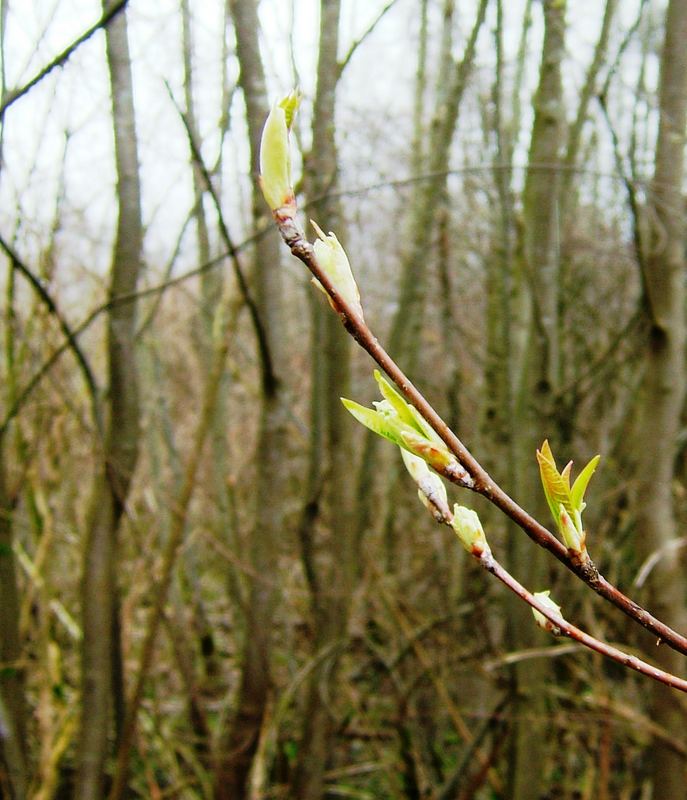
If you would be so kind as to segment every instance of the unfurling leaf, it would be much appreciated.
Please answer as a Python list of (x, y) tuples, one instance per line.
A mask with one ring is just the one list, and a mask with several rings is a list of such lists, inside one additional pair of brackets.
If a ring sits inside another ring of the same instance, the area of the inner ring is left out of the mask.
[(541, 450), (537, 450), (537, 460), (539, 465), (542, 484), (548, 504), (555, 521), (559, 525), (560, 509), (561, 505), (573, 514), (573, 510), (570, 495), (569, 478), (570, 469), (567, 465), (562, 474), (558, 470), (547, 439), (542, 444)]
[(401, 431), (400, 424), (391, 417), (382, 413), (377, 410), (368, 408), (354, 401), (345, 398), (341, 398), (341, 402), (354, 418), (370, 430), (379, 435), (389, 440), (400, 447), (405, 447), (401, 437)]
[(375, 370), (375, 376), (384, 399), (373, 403), (374, 409), (367, 408), (347, 399), (342, 398), (343, 404), (357, 420), (374, 432), (388, 439), (410, 453), (420, 458), (438, 472), (453, 478), (463, 471), (458, 461), (441, 439), (418, 413), (392, 386), (379, 372)]
[(546, 499), (557, 527), (566, 546), (580, 557), (587, 558), (585, 541), (586, 537), (581, 516), (585, 507), (584, 496), (586, 489), (600, 459), (598, 455), (591, 459), (570, 488), (570, 480), (572, 462), (568, 463), (562, 471), (558, 471), (549, 443), (546, 439), (537, 453), (541, 479)]
[(412, 414), (408, 403), (382, 374), (379, 370), (375, 369), (373, 374), (383, 397), (393, 408), (401, 421), (412, 427), (416, 427), (415, 418)]
[(571, 498), (573, 507), (581, 513), (584, 508), (584, 502), (583, 498), (590, 480), (600, 460), (600, 455), (595, 455), (588, 463), (580, 473), (573, 485), (571, 491)]

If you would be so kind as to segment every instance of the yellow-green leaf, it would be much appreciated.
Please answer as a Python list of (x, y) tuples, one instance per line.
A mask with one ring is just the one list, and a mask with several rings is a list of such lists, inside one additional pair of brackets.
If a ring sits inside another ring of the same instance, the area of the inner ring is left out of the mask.
[(301, 94), (299, 90), (294, 90), (280, 101), (278, 105), (284, 110), (286, 124), (288, 129), (291, 129), (296, 112), (300, 104), (301, 98)]
[(379, 370), (375, 369), (374, 376), (382, 395), (389, 403), (397, 413), (400, 420), (411, 427), (416, 427), (415, 420), (408, 403), (383, 375)]
[(397, 422), (395, 422), (388, 416), (383, 415), (374, 410), (364, 406), (346, 398), (341, 398), (341, 401), (345, 407), (354, 418), (370, 430), (401, 447), (407, 447), (401, 436), (402, 426)]
[(592, 458), (581, 472), (573, 484), (571, 492), (571, 501), (574, 509), (581, 513), (583, 504), (583, 498), (590, 480), (600, 460), (600, 455), (597, 455)]
[(552, 514), (558, 525), (560, 517), (559, 506), (562, 505), (571, 515), (573, 511), (569, 481), (558, 472), (548, 441), (545, 440), (540, 450), (537, 451), (537, 460), (539, 465), (541, 479), (545, 495)]

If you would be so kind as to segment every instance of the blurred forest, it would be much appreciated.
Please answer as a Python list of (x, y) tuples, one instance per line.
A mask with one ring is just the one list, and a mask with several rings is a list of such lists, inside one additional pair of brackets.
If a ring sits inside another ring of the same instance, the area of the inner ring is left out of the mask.
[[(685, 563), (687, 492), (684, 145), (687, 102), (687, 0), (520, 0), (85, 0), (0, 1), (0, 797), (15, 800), (408, 798), (414, 800), (687, 800), (687, 704), (685, 695), (536, 627), (529, 608), (494, 581), (424, 509), (394, 447), (357, 426), (338, 399), (377, 400), (372, 365), (280, 239), (257, 184), (259, 140), (270, 106), (297, 85), (304, 97), (290, 138), (301, 224), (313, 220), (345, 244), (371, 330), (499, 484), (553, 531), (534, 455), (546, 438), (561, 464), (603, 456), (587, 495), (587, 548), (606, 579), (677, 631), (687, 634)], [(549, 589), (568, 621), (675, 675), (686, 676), (685, 655), (608, 604), (481, 496), (449, 485), (449, 498), (478, 510), (493, 552), (530, 591)]]

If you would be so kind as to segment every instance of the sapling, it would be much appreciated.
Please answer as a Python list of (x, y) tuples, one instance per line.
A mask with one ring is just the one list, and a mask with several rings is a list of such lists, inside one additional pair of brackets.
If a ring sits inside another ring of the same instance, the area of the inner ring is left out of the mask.
[(299, 99), (294, 92), (272, 108), (265, 125), (261, 153), (261, 188), (285, 244), (307, 267), (347, 330), (397, 386), (396, 390), (377, 370), (374, 374), (383, 397), (372, 409), (343, 398), (344, 405), (359, 422), (401, 448), (405, 465), (417, 485), (420, 499), (438, 523), (450, 526), (468, 552), (489, 572), (532, 608), (536, 622), (555, 635), (568, 637), (626, 666), (680, 691), (687, 692), (687, 680), (659, 669), (588, 634), (566, 621), (547, 592), (532, 593), (518, 582), (494, 557), (476, 512), (457, 503), (451, 513), (446, 492), (436, 472), (458, 486), (478, 492), (518, 524), (528, 536), (551, 553), (595, 591), (676, 650), (687, 655), (687, 638), (651, 615), (602, 576), (589, 556), (581, 515), (585, 506), (583, 497), (600, 457), (594, 456), (570, 487), (571, 463), (559, 472), (547, 441), (537, 453), (544, 491), (562, 542), (501, 489), (379, 343), (365, 321), (360, 296), (347, 256), (333, 233), (326, 237), (318, 227), (319, 240), (313, 245), (307, 239), (296, 218), (297, 204), (290, 176), (289, 134)]

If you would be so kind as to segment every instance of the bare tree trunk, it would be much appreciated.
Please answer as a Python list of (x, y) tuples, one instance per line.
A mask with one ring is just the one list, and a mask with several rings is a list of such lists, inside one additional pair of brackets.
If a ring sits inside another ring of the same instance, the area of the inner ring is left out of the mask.
[(568, 132), (566, 151), (564, 161), (564, 169), (560, 181), (560, 188), (559, 201), (561, 218), (567, 219), (566, 213), (575, 197), (570, 195), (575, 183), (575, 176), (574, 169), (577, 164), (582, 140), (582, 131), (588, 116), (590, 102), (597, 91), (597, 86), (600, 72), (606, 60), (609, 39), (612, 25), (618, 5), (618, 0), (607, 0), (601, 28), (595, 49), (593, 58), (588, 70), (581, 93), (576, 116)]
[(18, 665), (21, 653), (21, 644), (19, 636), (19, 600), (14, 552), (12, 548), (13, 534), (12, 526), (13, 510), (7, 491), (5, 472), (5, 437), (0, 435), (0, 663), (3, 667), (0, 677), (0, 796), (7, 794), (8, 800), (22, 800), (26, 795), (28, 778), (27, 773), (27, 761), (26, 714), (24, 694), (24, 682), (21, 670)]
[[(101, 800), (111, 709), (115, 711), (117, 720), (122, 720), (124, 691), (119, 643), (117, 589), (115, 568), (117, 532), (138, 456), (139, 430), (138, 386), (134, 347), (136, 303), (128, 302), (113, 305), (108, 314), (108, 422), (90, 507), (82, 589), (83, 638), (82, 713), (79, 746), (79, 767), (76, 796), (81, 800)], [(120, 14), (106, 29), (107, 56), (111, 83), (119, 213), (112, 265), (109, 295), (111, 299), (134, 293), (141, 267), (142, 230), (137, 142), (135, 128), (132, 79), (128, 45), (126, 15)]]
[[(538, 88), (534, 100), (535, 115), (529, 153), (529, 165), (523, 195), (523, 238), (525, 309), (525, 323), (528, 333), (521, 371), (521, 384), (518, 390), (514, 431), (517, 438), (515, 456), (519, 495), (544, 518), (546, 508), (539, 483), (534, 453), (543, 438), (542, 429), (555, 439), (553, 401), (559, 380), (558, 311), (559, 296), (557, 236), (558, 230), (558, 164), (562, 140), (563, 102), (561, 79), (561, 62), (564, 55), (565, 3), (558, 0), (543, 0), (545, 30)], [(514, 800), (534, 800), (540, 797), (543, 774), (542, 768), (532, 769), (532, 763), (542, 767), (546, 760), (545, 705), (541, 690), (544, 680), (545, 660), (514, 667), (516, 696), (511, 756), (510, 797)], [(532, 549), (531, 543), (522, 536), (513, 535), (509, 554), (510, 564), (527, 586), (542, 588), (544, 553)], [(519, 606), (510, 610), (510, 641), (520, 647), (533, 646), (539, 635), (528, 614)]]
[[(16, 572), (16, 561), (13, 549), (13, 510), (6, 483), (6, 440), (4, 434), (0, 434), (0, 662), (6, 667), (0, 677), (0, 795), (6, 793), (11, 800), (25, 797), (27, 782), (26, 713), (22, 671), (12, 665), (20, 659), (21, 647), (19, 631), (19, 591)], [(13, 367), (15, 338), (13, 305), (14, 301), (14, 266), (10, 264), (8, 280), (8, 303), (6, 325), (6, 352), (8, 371), (12, 373)], [(4, 100), (7, 92), (5, 38), (9, 1), (0, 0), (0, 101)], [(4, 170), (3, 160), (5, 124), (0, 125), (0, 172)], [(10, 405), (13, 400), (14, 377), (10, 374), (7, 382)]]
[[(678, 630), (687, 629), (684, 574), (676, 551), (666, 546), (678, 536), (672, 493), (675, 465), (676, 444), (685, 389), (685, 228), (683, 195), (685, 132), (687, 110), (687, 1), (670, 0), (666, 16), (660, 78), (659, 110), (660, 114), (650, 206), (651, 226), (645, 281), (650, 326), (646, 354), (646, 368), (639, 445), (641, 457), (637, 479), (637, 542), (644, 555), (657, 551), (663, 554), (651, 576), (650, 585), (653, 613)], [(654, 800), (683, 800), (687, 795), (685, 763), (662, 737), (653, 741), (650, 763), (652, 772)], [(666, 687), (656, 686), (653, 693), (653, 720), (670, 735), (681, 741), (685, 732), (684, 712)], [(667, 646), (653, 649), (662, 667), (678, 673), (685, 668), (683, 660)]]
[[(271, 673), (270, 664), (273, 620), (277, 596), (277, 554), (284, 535), (283, 524), (285, 481), (283, 462), (286, 416), (285, 402), (280, 380), (273, 371), (264, 372), (257, 449), (257, 470), (255, 492), (256, 509), (249, 550), (250, 561), (254, 574), (250, 581), (241, 674), (235, 718), (228, 734), (222, 738), (222, 750), (218, 757), (215, 791), (216, 800), (241, 800), (246, 797), (249, 776), (271, 690)], [(257, 178), (261, 132), (269, 107), (258, 39), (259, 26), (256, 0), (229, 0), (235, 29), (240, 73), (239, 83), (243, 92), (247, 115), (253, 177)], [(276, 234), (258, 238), (255, 249), (255, 297), (274, 370), (284, 361), (279, 356), (283, 349), (282, 286), (279, 269), (280, 249)], [(266, 211), (262, 195), (254, 179), (252, 198), (254, 224), (258, 225)]]
[[(337, 682), (338, 653), (335, 644), (346, 635), (354, 569), (355, 544), (351, 535), (352, 483), (350, 479), (351, 445), (351, 420), (338, 398), (347, 395), (350, 381), (350, 363), (351, 343), (335, 314), (317, 296), (313, 305), (313, 330), (321, 334), (321, 338), (312, 342), (313, 375), (312, 420), (320, 436), (311, 440), (310, 499), (320, 494), (319, 515), (308, 515), (308, 526), (301, 525), (303, 555), (310, 591), (315, 634), (315, 653), (331, 647), (331, 657), (311, 672), (308, 683), (305, 716), (298, 761), (293, 783), (293, 797), (302, 800), (317, 800), (323, 796), (325, 770), (331, 753), (335, 720), (322, 693)], [(336, 91), (340, 73), (337, 57), (341, 0), (321, 0), (317, 89), (314, 106), (312, 150), (306, 161), (305, 187), (308, 197), (321, 198), (311, 213), (321, 225), (345, 241), (344, 221), (337, 190), (338, 156), (335, 138), (335, 113)]]
[[(451, 147), (463, 96), (473, 67), (478, 37), (486, 14), (488, 0), (480, 0), (475, 21), (460, 61), (455, 61), (448, 49), (446, 62), (442, 68), (447, 76), (440, 87), (432, 119), (427, 150), (426, 167), (432, 178), (420, 184), (413, 195), (409, 215), (408, 245), (401, 264), (399, 305), (393, 320), (389, 338), (389, 349), (405, 368), (406, 373), (413, 379), (419, 352), (419, 339), (425, 302), (426, 278), (429, 248), (439, 205), (444, 199)], [(356, 515), (356, 539), (360, 538), (369, 525), (373, 492), (369, 491), (374, 478), (378, 436), (369, 433), (366, 437), (357, 483), (359, 500)]]

